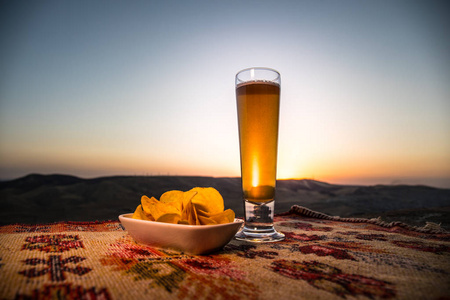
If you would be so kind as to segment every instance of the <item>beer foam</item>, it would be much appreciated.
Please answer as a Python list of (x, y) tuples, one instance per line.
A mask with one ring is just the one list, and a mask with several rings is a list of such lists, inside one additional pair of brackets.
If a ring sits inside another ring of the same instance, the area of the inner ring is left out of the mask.
[(238, 86), (235, 87), (240, 88), (238, 87), (254, 84), (268, 84), (273, 85), (279, 87), (280, 87), (280, 85), (279, 83), (268, 80), (249, 80), (251, 81), (242, 82), (236, 85)]

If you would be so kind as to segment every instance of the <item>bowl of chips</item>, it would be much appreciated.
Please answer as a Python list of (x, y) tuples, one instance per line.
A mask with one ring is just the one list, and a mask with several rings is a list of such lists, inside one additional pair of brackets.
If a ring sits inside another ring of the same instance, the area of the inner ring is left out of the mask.
[(163, 194), (158, 201), (153, 197), (142, 196), (141, 201), (134, 213), (123, 214), (119, 216), (119, 220), (127, 231), (138, 243), (161, 248), (168, 248), (191, 254), (206, 254), (223, 248), (234, 236), (243, 224), (242, 220), (236, 219), (233, 211), (229, 209), (224, 210), (223, 198), (217, 190), (209, 188), (194, 188), (187, 192), (179, 191), (169, 191)]
[(188, 225), (167, 223), (135, 219), (132, 218), (133, 213), (125, 214), (119, 216), (120, 221), (131, 236), (139, 243), (155, 247), (172, 249), (180, 251), (185, 253), (197, 255), (210, 253), (222, 249), (234, 236), (240, 228), (244, 221), (236, 219), (231, 223), (212, 225)]

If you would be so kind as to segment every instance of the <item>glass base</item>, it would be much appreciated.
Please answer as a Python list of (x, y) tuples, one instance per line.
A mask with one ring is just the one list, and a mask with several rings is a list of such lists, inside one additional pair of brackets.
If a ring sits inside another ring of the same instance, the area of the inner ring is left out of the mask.
[(285, 239), (285, 235), (276, 231), (273, 227), (271, 229), (267, 230), (253, 230), (244, 226), (244, 228), (235, 235), (235, 239), (245, 241), (253, 242), (257, 243), (270, 242), (276, 242), (281, 241)]
[(285, 238), (284, 234), (277, 232), (273, 226), (274, 201), (263, 203), (256, 203), (245, 200), (245, 223), (244, 228), (235, 235), (235, 239), (252, 242), (275, 242), (283, 240)]

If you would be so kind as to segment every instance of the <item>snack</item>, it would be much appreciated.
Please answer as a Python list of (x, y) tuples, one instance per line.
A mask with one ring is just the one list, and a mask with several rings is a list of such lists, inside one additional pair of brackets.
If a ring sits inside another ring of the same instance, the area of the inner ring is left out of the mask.
[(205, 188), (201, 187), (197, 187), (185, 192), (176, 190), (165, 192), (161, 197), (159, 201), (153, 197), (142, 196), (140, 205), (136, 209), (132, 217), (138, 219), (169, 223), (195, 225), (208, 225), (229, 223), (234, 221), (235, 213), (230, 209), (224, 210), (224, 206), (223, 199), (219, 192), (215, 189), (210, 187)]

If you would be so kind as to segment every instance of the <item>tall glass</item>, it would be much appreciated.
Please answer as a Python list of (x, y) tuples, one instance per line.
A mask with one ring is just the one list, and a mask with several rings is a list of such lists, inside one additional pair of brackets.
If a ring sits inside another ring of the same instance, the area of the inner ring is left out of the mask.
[(242, 186), (245, 210), (245, 224), (243, 229), (236, 234), (236, 239), (254, 242), (273, 242), (283, 240), (284, 235), (276, 231), (273, 225), (276, 179), (277, 153), (280, 95), (281, 78), (277, 71), (266, 68), (251, 68), (240, 71), (235, 78), (239, 131)]

